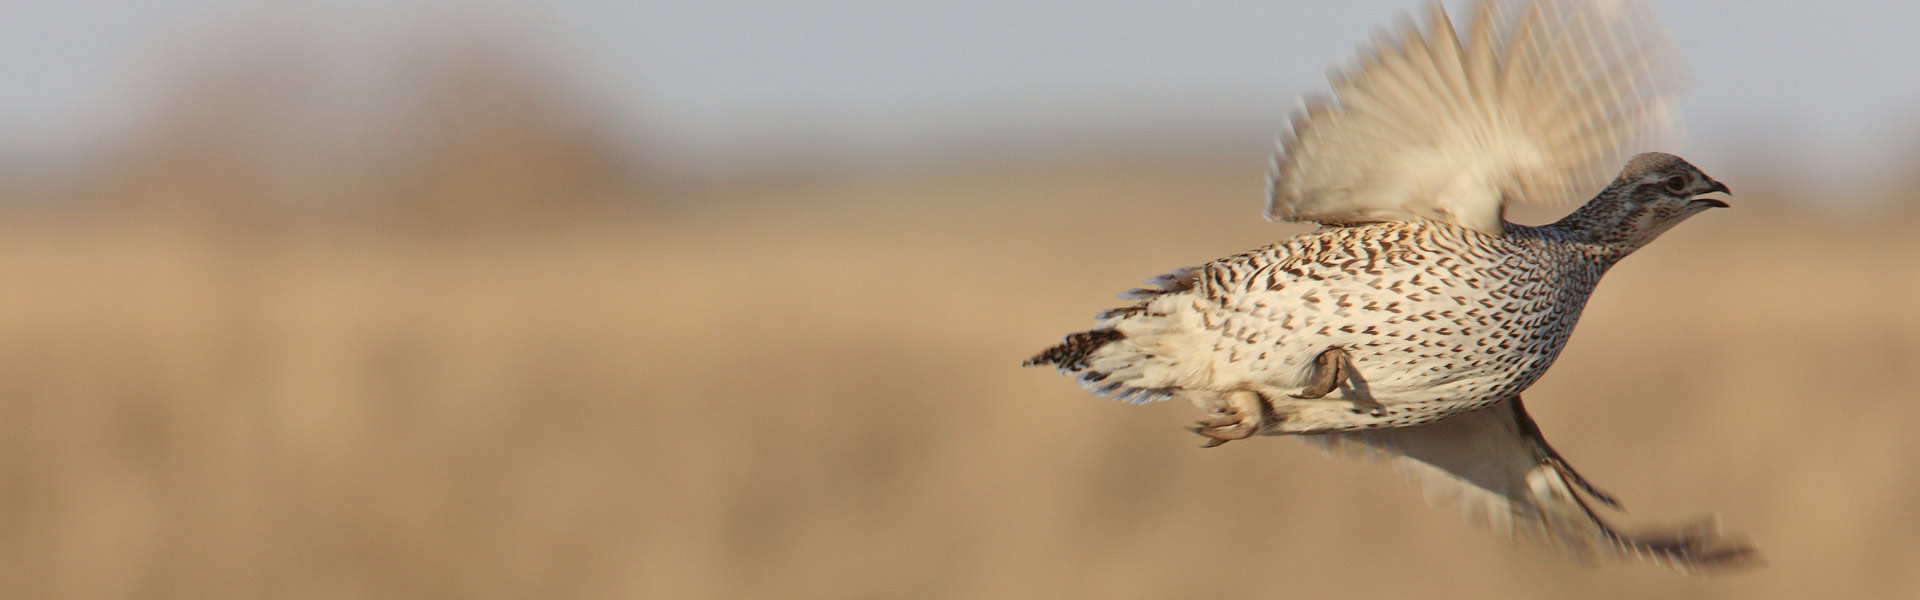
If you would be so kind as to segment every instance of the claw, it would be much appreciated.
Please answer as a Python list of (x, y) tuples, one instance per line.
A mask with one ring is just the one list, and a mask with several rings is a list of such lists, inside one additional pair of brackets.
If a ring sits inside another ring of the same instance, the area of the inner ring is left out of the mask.
[[(1209, 440), (1200, 447), (1203, 448), (1211, 448), (1223, 445), (1229, 440), (1214, 438)], [(1193, 429), (1198, 432), (1198, 427)]]
[[(1348, 383), (1352, 373), (1351, 359), (1347, 352), (1336, 346), (1327, 349), (1317, 356), (1315, 363), (1315, 383), (1292, 397), (1304, 399), (1317, 399), (1325, 397)], [(1371, 398), (1349, 393), (1355, 414), (1364, 413), (1377, 418), (1387, 415), (1386, 407)]]
[(1304, 399), (1316, 399), (1324, 397), (1336, 390), (1346, 381), (1350, 367), (1348, 355), (1344, 350), (1336, 346), (1323, 351), (1316, 359), (1314, 384), (1292, 396)]
[(1217, 410), (1218, 417), (1198, 422), (1189, 430), (1210, 439), (1201, 447), (1208, 448), (1218, 446), (1230, 441), (1248, 438), (1256, 433), (1261, 428), (1257, 414), (1230, 404)]

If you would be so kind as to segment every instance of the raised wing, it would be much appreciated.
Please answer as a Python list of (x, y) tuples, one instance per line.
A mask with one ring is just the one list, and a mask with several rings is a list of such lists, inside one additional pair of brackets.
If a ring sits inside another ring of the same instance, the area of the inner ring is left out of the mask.
[(1384, 455), (1423, 486), (1430, 504), (1455, 504), (1472, 521), (1506, 535), (1543, 541), (1562, 549), (1582, 563), (1604, 558), (1645, 560), (1686, 572), (1710, 572), (1759, 563), (1758, 552), (1742, 539), (1723, 536), (1714, 518), (1667, 530), (1622, 534), (1595, 513), (1588, 498), (1618, 509), (1619, 505), (1580, 476), (1547, 443), (1517, 397), (1478, 410), (1422, 426), (1303, 436), (1307, 440), (1350, 454)]
[(1495, 235), (1502, 232), (1504, 202), (1558, 203), (1596, 194), (1629, 154), (1665, 127), (1682, 76), (1677, 54), (1646, 8), (1624, 0), (1535, 0), (1518, 7), (1497, 6), (1498, 0), (1479, 1), (1464, 40), (1436, 0), (1425, 33), (1404, 19), (1396, 35), (1378, 31), (1356, 66), (1330, 75), (1335, 98), (1304, 99), (1276, 152), (1269, 178), (1268, 218), (1334, 224), (1425, 218), (1450, 222)]

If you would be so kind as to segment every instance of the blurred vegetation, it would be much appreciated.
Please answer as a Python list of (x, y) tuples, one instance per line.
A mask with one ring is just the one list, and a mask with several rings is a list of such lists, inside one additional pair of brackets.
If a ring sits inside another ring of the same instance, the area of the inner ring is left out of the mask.
[(1833, 186), (1737, 165), (1707, 168), (1736, 189), (1735, 208), (1699, 217), (1615, 270), (1557, 368), (1527, 398), (1559, 449), (1649, 523), (1716, 512), (1760, 543), (1772, 566), (1726, 579), (1690, 579), (1643, 567), (1583, 568), (1471, 529), (1385, 469), (1332, 460), (1282, 438), (1203, 449), (1180, 427), (1199, 415), (1182, 406), (1129, 407), (1093, 399), (1054, 374), (1014, 366), (1146, 277), (1302, 232), (1258, 219), (1262, 157), (1161, 156), (841, 173), (668, 173), (540, 67), (500, 48), (477, 44), (426, 57), (408, 80), (357, 104), (328, 90), (324, 75), (283, 54), (250, 55), (182, 78), (127, 147), (86, 165), (5, 185), (0, 263), (0, 598), (508, 598), (1555, 597), (1920, 597), (1913, 505), (1920, 504), (1920, 410), (1911, 401), (1920, 367), (1920, 214), (1910, 173), (1869, 184), (1885, 205), (1836, 217), (1819, 209)]
[(395, 70), (394, 81), (339, 76), (294, 50), (239, 53), (178, 73), (168, 91), (154, 100), (144, 127), (112, 152), (55, 179), (36, 179), (35, 191), (56, 197), (34, 202), (12, 202), (8, 208), (38, 210), (54, 215), (223, 223), (236, 227), (402, 227), (415, 233), (468, 228), (525, 227), (527, 222), (631, 210), (645, 194), (649, 172), (644, 148), (608, 133), (607, 119), (530, 57), (497, 44), (469, 41), (417, 56)]

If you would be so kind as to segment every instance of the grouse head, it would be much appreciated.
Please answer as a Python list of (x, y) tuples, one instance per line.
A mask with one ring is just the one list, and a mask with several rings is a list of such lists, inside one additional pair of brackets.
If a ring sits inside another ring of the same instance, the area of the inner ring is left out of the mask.
[(1717, 198), (1701, 198), (1705, 193), (1729, 193), (1727, 186), (1714, 180), (1680, 157), (1664, 153), (1642, 153), (1632, 158), (1613, 181), (1591, 201), (1555, 225), (1601, 245), (1616, 256), (1623, 256), (1645, 245), (1680, 222), (1709, 209), (1728, 207), (1727, 203)]

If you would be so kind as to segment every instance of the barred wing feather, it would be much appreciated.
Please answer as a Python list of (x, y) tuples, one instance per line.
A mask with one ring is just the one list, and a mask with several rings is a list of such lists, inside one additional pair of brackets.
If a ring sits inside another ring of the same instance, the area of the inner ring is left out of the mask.
[(1615, 529), (1595, 512), (1588, 499), (1616, 508), (1620, 506), (1581, 477), (1546, 442), (1517, 398), (1427, 425), (1303, 436), (1307, 441), (1341, 453), (1387, 458), (1422, 486), (1431, 504), (1457, 506), (1470, 521), (1505, 535), (1542, 541), (1583, 562), (1630, 558), (1656, 563), (1687, 572), (1715, 572), (1759, 563), (1756, 550), (1740, 538), (1723, 536), (1716, 520), (1706, 519), (1683, 527), (1627, 534)]
[(1404, 20), (1396, 35), (1380, 32), (1354, 68), (1330, 75), (1334, 98), (1305, 100), (1280, 140), (1269, 177), (1268, 218), (1334, 224), (1425, 218), (1453, 223), (1494, 235), (1501, 233), (1504, 202), (1561, 203), (1596, 193), (1627, 156), (1666, 128), (1673, 99), (1682, 78), (1677, 56), (1647, 9), (1624, 0), (1536, 0), (1519, 7), (1500, 7), (1497, 0), (1479, 1), (1463, 40), (1436, 0), (1425, 33)]

